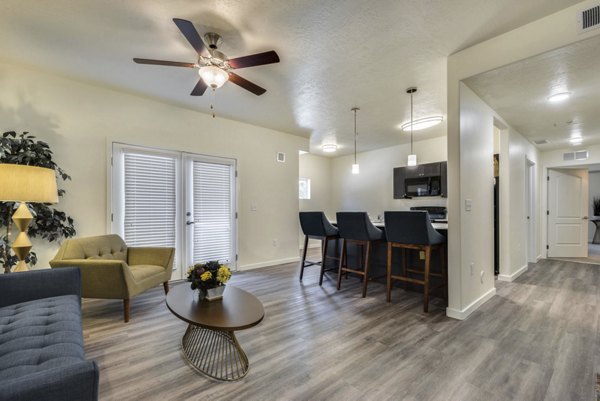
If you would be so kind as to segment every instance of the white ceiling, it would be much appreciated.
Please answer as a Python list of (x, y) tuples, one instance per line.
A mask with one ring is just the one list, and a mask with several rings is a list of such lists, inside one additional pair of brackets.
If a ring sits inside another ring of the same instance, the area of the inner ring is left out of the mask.
[[(542, 150), (558, 149), (572, 146), (569, 141), (571, 135), (581, 134), (584, 143), (574, 148), (584, 148), (588, 145), (600, 143), (600, 35), (580, 42), (469, 78), (464, 82), (471, 88), (504, 119), (519, 132), (530, 140), (546, 139), (550, 143), (537, 146)], [(560, 92), (571, 92), (570, 98), (561, 103), (551, 103), (547, 101), (548, 96)]]
[[(266, 95), (257, 97), (232, 84), (227, 84), (216, 92), (216, 115), (311, 138), (311, 152), (319, 154), (321, 143), (334, 142), (341, 148), (333, 156), (351, 153), (353, 149), (353, 117), (350, 108), (358, 105), (358, 150), (363, 151), (409, 142), (409, 136), (396, 129), (397, 125), (409, 119), (409, 96), (404, 93), (408, 86), (417, 86), (419, 91), (415, 96), (415, 118), (443, 114), (446, 109), (446, 57), (454, 52), (577, 3), (579, 0), (395, 0), (371, 2), (360, 0), (316, 0), (294, 1), (256, 0), (174, 0), (170, 1), (146, 0), (2, 0), (0, 4), (0, 54), (3, 58), (34, 65), (76, 78), (146, 96), (204, 112), (209, 112), (210, 96), (194, 97), (188, 96), (199, 77), (191, 69), (139, 65), (132, 62), (133, 57), (195, 62), (195, 53), (171, 20), (175, 17), (192, 20), (201, 34), (211, 31), (221, 34), (225, 41), (219, 48), (231, 58), (273, 49), (278, 52), (282, 63), (236, 71), (241, 75), (267, 89)], [(415, 140), (446, 135), (445, 123), (415, 134)]]

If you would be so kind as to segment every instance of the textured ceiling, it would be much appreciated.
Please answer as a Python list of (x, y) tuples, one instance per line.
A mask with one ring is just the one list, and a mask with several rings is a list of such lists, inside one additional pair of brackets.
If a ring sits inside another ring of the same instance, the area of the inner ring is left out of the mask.
[[(38, 66), (80, 79), (162, 100), (205, 112), (209, 110), (210, 96), (190, 97), (189, 93), (197, 81), (197, 73), (188, 69), (138, 65), (132, 62), (133, 57), (195, 62), (195, 53), (170, 19), (176, 17), (191, 20), (201, 33), (212, 31), (221, 34), (225, 41), (219, 48), (231, 58), (273, 49), (279, 53), (282, 63), (237, 71), (244, 77), (268, 89), (265, 95), (257, 97), (232, 84), (227, 84), (216, 92), (216, 115), (311, 138), (311, 152), (320, 153), (321, 143), (334, 142), (341, 148), (333, 156), (353, 152), (353, 118), (350, 108), (358, 105), (358, 150), (362, 151), (408, 142), (409, 136), (395, 127), (409, 119), (409, 98), (404, 89), (416, 85), (420, 90), (415, 96), (415, 118), (444, 113), (446, 109), (446, 58), (449, 54), (577, 3), (577, 0), (397, 0), (370, 2), (362, 0), (312, 0), (298, 1), (248, 0), (161, 1), (155, 0), (1, 0), (0, 5), (0, 54), (4, 58)], [(445, 123), (415, 134), (415, 140), (445, 135)]]
[[(569, 139), (571, 135), (581, 135), (583, 142), (578, 148), (600, 143), (600, 35), (592, 38), (488, 72), (466, 79), (465, 83), (471, 88), (514, 128), (530, 140), (546, 139), (550, 143), (537, 146), (542, 150), (558, 149), (571, 146)], [(561, 103), (551, 103), (546, 100), (552, 94), (567, 91), (572, 93), (570, 98)]]

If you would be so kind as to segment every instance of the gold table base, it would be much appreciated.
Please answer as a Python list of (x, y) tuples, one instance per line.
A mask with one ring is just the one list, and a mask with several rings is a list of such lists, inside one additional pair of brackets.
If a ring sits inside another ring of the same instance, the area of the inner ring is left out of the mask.
[(233, 331), (223, 331), (208, 329), (190, 324), (187, 329), (182, 339), (181, 345), (183, 355), (192, 368), (199, 372), (217, 380), (230, 381), (238, 380), (244, 377), (248, 371), (249, 367), (249, 362), (247, 356), (240, 346)]

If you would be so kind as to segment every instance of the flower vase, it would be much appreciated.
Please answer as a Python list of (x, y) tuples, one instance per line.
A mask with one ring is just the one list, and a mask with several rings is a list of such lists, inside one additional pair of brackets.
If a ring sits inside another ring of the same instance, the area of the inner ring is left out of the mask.
[(213, 301), (222, 299), (225, 288), (225, 285), (224, 285), (213, 288), (207, 289), (206, 292), (205, 299), (209, 301)]

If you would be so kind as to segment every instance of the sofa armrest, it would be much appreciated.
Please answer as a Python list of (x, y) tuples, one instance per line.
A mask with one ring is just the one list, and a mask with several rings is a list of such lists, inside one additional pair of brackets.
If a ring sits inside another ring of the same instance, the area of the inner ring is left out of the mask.
[(14, 273), (0, 275), (0, 307), (33, 300), (63, 295), (76, 295), (80, 298), (80, 289), (81, 285), (80, 272), (78, 268), (69, 267), (58, 271), (49, 269), (45, 269)]
[(69, 259), (65, 260), (54, 260), (50, 261), (51, 268), (60, 270), (68, 266), (75, 266), (80, 268), (81, 274), (81, 297), (87, 298), (129, 299), (129, 289), (134, 287), (134, 280), (126, 263), (120, 260), (106, 259)]
[(83, 361), (70, 366), (51, 369), (22, 377), (3, 381), (0, 377), (0, 401), (35, 400), (59, 400), (98, 401), (99, 368), (94, 361)]
[(161, 266), (172, 271), (175, 248), (165, 247), (128, 247), (128, 264), (132, 266), (137, 265), (154, 265)]

